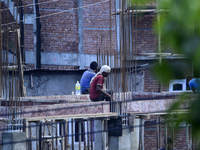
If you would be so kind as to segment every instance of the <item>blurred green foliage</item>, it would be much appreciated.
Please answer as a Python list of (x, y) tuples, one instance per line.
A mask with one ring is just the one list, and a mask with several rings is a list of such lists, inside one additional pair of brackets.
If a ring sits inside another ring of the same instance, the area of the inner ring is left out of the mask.
[(172, 48), (173, 52), (179, 54), (183, 54), (187, 57), (186, 61), (189, 63), (193, 64), (194, 72), (194, 76), (199, 77), (200, 73), (199, 68), (200, 70), (200, 22), (199, 18), (200, 10), (200, 1), (198, 0), (159, 0), (160, 18), (159, 22), (155, 22), (155, 31), (160, 31), (162, 41), (164, 41)]
[[(172, 49), (173, 53), (179, 54), (183, 54), (186, 58), (183, 60), (187, 63), (194, 67), (193, 68), (191, 73), (195, 77), (200, 77), (200, 21), (199, 17), (200, 13), (200, 1), (198, 0), (156, 0), (153, 2), (158, 3), (159, 9), (158, 13), (161, 18), (155, 22), (154, 26), (155, 32), (161, 33), (161, 40), (163, 41)], [(185, 121), (191, 124), (193, 133), (198, 139), (200, 136), (200, 98), (199, 94), (187, 95), (189, 94), (183, 94), (177, 101), (172, 104), (169, 110), (169, 115), (174, 111), (179, 109), (183, 107), (183, 104), (187, 104), (188, 110), (188, 113), (180, 114), (176, 116), (176, 123), (177, 125), (181, 122)], [(154, 70), (157, 75), (162, 83), (168, 83), (170, 79), (175, 79), (184, 75), (185, 71), (178, 68), (180, 67), (175, 67), (170, 63), (166, 61), (162, 61), (155, 66)], [(136, 4), (141, 0), (132, 0), (132, 4)], [(145, 2), (147, 3), (151, 2), (148, 0), (142, 0), (143, 5)], [(162, 51), (162, 44), (161, 49)]]
[[(186, 57), (185, 61), (193, 65), (193, 72), (191, 72), (195, 77), (199, 77), (200, 73), (200, 22), (199, 18), (200, 10), (200, 0), (160, 0), (159, 2), (160, 16), (160, 20), (155, 21), (155, 31), (160, 31), (161, 35), (161, 39), (167, 43), (172, 48), (174, 53), (180, 54), (184, 54)], [(172, 104), (169, 110), (169, 114), (175, 110), (179, 110), (180, 108), (188, 106), (188, 113), (180, 114), (176, 117), (176, 126), (181, 122), (185, 121), (192, 125), (193, 136), (200, 137), (200, 99), (199, 94), (193, 94), (192, 97), (185, 95), (181, 96), (177, 101)], [(174, 79), (178, 76), (182, 76), (185, 72), (178, 69), (178, 66), (176, 69), (168, 63), (162, 62), (162, 64), (158, 64), (155, 68), (155, 71), (159, 78), (163, 82), (167, 82), (171, 79)], [(183, 104), (188, 104), (185, 106)]]
[(144, 5), (148, 5), (153, 1), (151, 0), (131, 0), (133, 5), (138, 5), (142, 4), (144, 7)]

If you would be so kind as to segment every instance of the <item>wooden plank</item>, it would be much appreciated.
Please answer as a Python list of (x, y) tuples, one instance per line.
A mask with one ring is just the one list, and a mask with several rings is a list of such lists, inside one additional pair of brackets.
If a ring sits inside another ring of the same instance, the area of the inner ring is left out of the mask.
[(80, 119), (85, 118), (83, 119), (94, 118), (107, 117), (118, 116), (118, 113), (98, 113), (94, 114), (83, 114), (69, 115), (53, 116), (48, 116), (38, 117), (24, 118), (24, 120), (29, 121), (33, 121), (31, 122), (38, 121), (42, 121), (44, 122), (50, 120), (60, 120), (64, 119), (64, 120), (69, 118)]
[[(141, 116), (156, 115), (162, 115), (160, 116), (165, 115), (169, 114), (169, 112), (165, 111), (160, 111), (158, 112), (129, 112), (128, 114), (137, 116)], [(170, 113), (171, 114), (179, 114), (186, 113), (189, 111), (187, 110), (183, 109), (185, 110), (177, 110)]]

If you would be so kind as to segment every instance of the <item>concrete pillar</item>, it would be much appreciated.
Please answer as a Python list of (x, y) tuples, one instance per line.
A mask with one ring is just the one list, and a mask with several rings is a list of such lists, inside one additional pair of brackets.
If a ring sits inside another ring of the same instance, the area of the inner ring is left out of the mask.
[[(139, 119), (135, 119), (133, 116), (132, 120), (132, 124), (128, 124), (134, 128), (130, 129), (132, 128), (123, 129), (122, 134), (122, 136), (109, 136), (109, 142), (108, 146), (109, 144), (108, 150), (137, 150), (139, 147), (139, 126), (138, 128), (140, 121), (139, 123)], [(131, 122), (131, 119), (130, 120)]]
[(78, 30), (79, 40), (78, 47), (79, 51), (78, 60), (78, 64), (80, 67), (80, 69), (83, 69), (85, 64), (84, 54), (83, 45), (83, 7), (82, 9), (83, 4), (83, 0), (77, 0), (78, 8), (79, 6), (78, 13)]
[(104, 129), (104, 121), (102, 120), (95, 120), (94, 123), (94, 150), (105, 150), (106, 148), (106, 138), (107, 140), (106, 136), (106, 132), (102, 132)]
[[(2, 150), (26, 150), (26, 144), (25, 139), (26, 141), (26, 136), (25, 132), (3, 132), (2, 135), (2, 144), (3, 142)], [(23, 141), (25, 142), (22, 142)]]
[(129, 146), (131, 146), (131, 150), (138, 150), (139, 148), (139, 130), (140, 120), (135, 118), (133, 119), (134, 121), (133, 127), (134, 125), (134, 127), (131, 133), (131, 137), (130, 139), (131, 141), (130, 140), (131, 145)]
[(120, 150), (119, 139), (119, 137), (115, 136), (109, 136), (109, 139), (108, 150)]

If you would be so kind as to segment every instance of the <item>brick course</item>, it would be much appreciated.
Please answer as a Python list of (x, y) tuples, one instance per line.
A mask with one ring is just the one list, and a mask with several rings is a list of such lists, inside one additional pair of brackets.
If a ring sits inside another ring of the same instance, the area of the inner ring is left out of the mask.
[[(156, 150), (157, 145), (156, 134), (157, 129), (156, 126), (156, 116), (150, 116), (152, 117), (148, 120), (152, 120), (150, 122), (146, 122), (145, 125), (144, 137), (145, 143), (145, 147), (144, 149), (152, 150)], [(183, 126), (178, 129), (174, 129), (174, 147), (178, 150), (186, 150), (187, 145), (186, 144), (186, 126)], [(161, 139), (160, 144), (161, 142), (161, 147), (159, 148), (165, 147), (164, 142), (165, 135), (165, 131), (164, 124), (162, 124), (161, 129)], [(167, 133), (168, 137), (172, 137), (172, 129), (169, 125), (168, 128)], [(189, 135), (188, 137), (190, 142), (191, 138), (191, 134), (189, 131)], [(147, 119), (146, 121), (148, 121)]]
[(24, 31), (25, 32), (24, 37), (24, 50), (27, 51), (34, 51), (34, 36), (33, 29), (33, 25), (29, 24), (25, 24)]

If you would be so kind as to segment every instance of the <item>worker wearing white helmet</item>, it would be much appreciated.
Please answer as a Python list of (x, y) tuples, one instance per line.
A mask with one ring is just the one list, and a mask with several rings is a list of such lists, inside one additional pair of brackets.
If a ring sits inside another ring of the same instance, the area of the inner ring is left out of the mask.
[(93, 101), (102, 101), (106, 100), (107, 101), (111, 101), (112, 93), (112, 91), (110, 90), (106, 90), (105, 87), (106, 76), (107, 78), (111, 70), (111, 68), (109, 66), (105, 65), (103, 65), (100, 70), (96, 75), (96, 76), (93, 77), (90, 83), (90, 99)]

